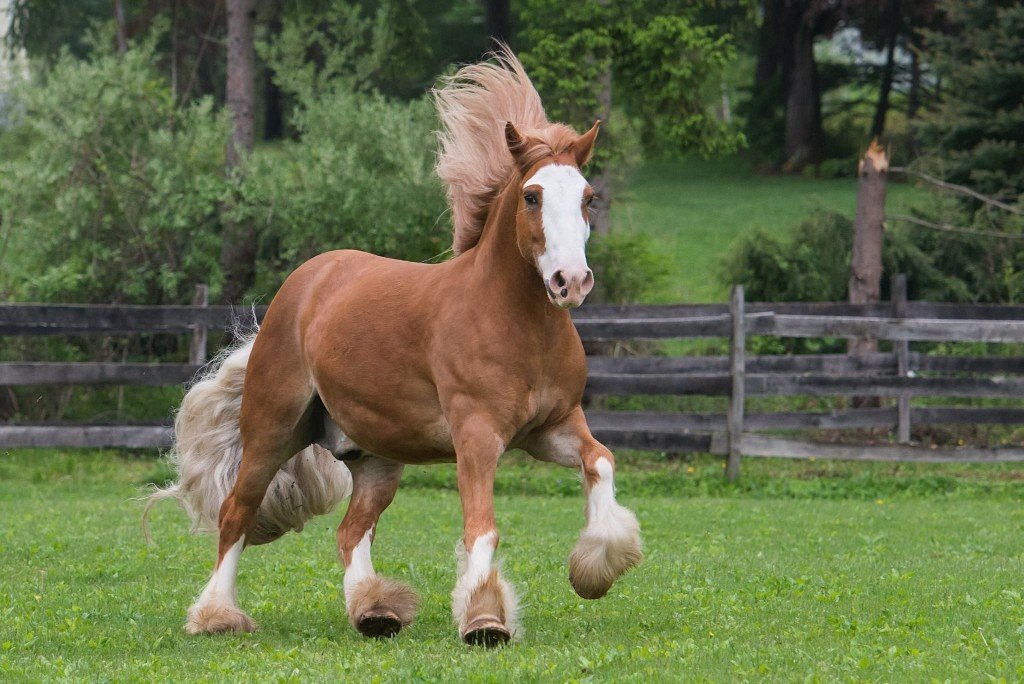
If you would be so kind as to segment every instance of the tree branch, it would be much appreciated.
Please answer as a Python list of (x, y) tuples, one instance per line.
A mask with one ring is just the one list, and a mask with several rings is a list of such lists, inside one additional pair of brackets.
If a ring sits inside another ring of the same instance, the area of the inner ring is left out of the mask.
[(892, 167), (890, 171), (897, 172), (901, 172), (918, 178), (944, 189), (966, 195), (1003, 210), (1017, 215), (1024, 216), (1024, 209), (1018, 208), (1000, 201), (996, 199), (982, 194), (968, 187), (939, 179), (924, 173), (903, 167)]
[(886, 220), (894, 220), (912, 223), (924, 227), (945, 232), (983, 236), (1000, 238), (1005, 239), (1024, 239), (1024, 233), (1008, 233), (999, 231), (995, 231), (958, 227), (947, 224), (934, 223), (926, 220), (911, 216), (905, 215), (895, 215), (891, 214), (886, 216)]

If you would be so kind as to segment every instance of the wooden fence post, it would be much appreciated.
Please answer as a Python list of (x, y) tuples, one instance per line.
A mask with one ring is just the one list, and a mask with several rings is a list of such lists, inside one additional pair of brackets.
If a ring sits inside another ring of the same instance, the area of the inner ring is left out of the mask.
[[(189, 360), (190, 364), (200, 366), (205, 364), (207, 360), (207, 349), (208, 329), (205, 323), (195, 323), (192, 327), (192, 333), (190, 347)], [(207, 307), (209, 303), (208, 300), (208, 285), (204, 284), (197, 284), (193, 301), (193, 305), (201, 307)]]
[(726, 476), (729, 482), (734, 482), (739, 478), (742, 452), (745, 392), (745, 319), (744, 312), (745, 306), (743, 285), (734, 285), (731, 294), (730, 304), (731, 322), (730, 370), (731, 382), (730, 404), (727, 420), (728, 443), (729, 447), (726, 468)]
[[(907, 304), (907, 279), (905, 274), (897, 274), (892, 277), (890, 302), (891, 306), (891, 314), (893, 318), (901, 319), (905, 317)], [(898, 413), (897, 432), (899, 444), (910, 444), (911, 422), (911, 392), (902, 392), (898, 398)], [(909, 341), (905, 340), (893, 341), (897, 364), (897, 373), (899, 377), (907, 377), (909, 372)]]

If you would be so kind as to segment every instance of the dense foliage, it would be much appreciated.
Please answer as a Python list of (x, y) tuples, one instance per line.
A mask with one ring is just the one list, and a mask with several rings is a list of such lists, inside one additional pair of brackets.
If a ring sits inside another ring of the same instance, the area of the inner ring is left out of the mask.
[(594, 301), (621, 304), (649, 301), (651, 297), (657, 296), (663, 287), (669, 273), (670, 259), (663, 251), (659, 251), (654, 241), (643, 234), (617, 230), (607, 235), (593, 235), (587, 247), (588, 260), (596, 275), (594, 292), (590, 295)]
[(948, 180), (969, 185), (981, 192), (1015, 199), (1024, 192), (1024, 67), (1024, 5), (1014, 0), (966, 0), (941, 4), (950, 25), (946, 32), (932, 31), (927, 33), (927, 54), (941, 80), (943, 97), (941, 103), (926, 115), (919, 130), (932, 169)]
[(948, 198), (936, 199), (915, 209), (914, 213), (957, 226), (973, 226), (964, 231), (952, 232), (900, 221), (891, 221), (891, 230), (887, 233), (886, 270), (890, 273), (907, 273), (910, 297), (935, 301), (955, 301), (993, 303), (1024, 303), (1024, 255), (1020, 239), (999, 237), (1003, 234), (1024, 235), (1024, 221), (1019, 217), (1003, 217), (983, 209), (975, 212), (965, 209), (962, 202)]
[[(1024, 182), (1024, 73), (1019, 66), (1024, 60), (1024, 5), (1006, 0), (972, 0), (942, 3), (943, 31), (926, 31), (925, 55), (941, 81), (942, 97), (924, 114), (917, 128), (923, 154), (914, 165), (941, 178), (1020, 206)], [(1017, 303), (1024, 301), (1024, 251), (1019, 247), (1024, 229), (1024, 218), (969, 196), (935, 191), (930, 199), (913, 208), (911, 214), (924, 223), (904, 220), (895, 212), (888, 218), (884, 256), (886, 273), (907, 273), (910, 297), (930, 300)], [(790, 241), (776, 241), (765, 235), (753, 235), (736, 244), (723, 273), (728, 281), (747, 282), (751, 297), (771, 299), (846, 299), (851, 227), (846, 232), (818, 216), (804, 223)]]
[[(942, 84), (942, 99), (923, 116), (919, 131), (923, 154), (918, 166), (940, 177), (1024, 208), (1021, 198), (1024, 187), (1024, 68), (1024, 5), (1008, 0), (972, 0), (940, 3), (945, 21), (944, 31), (926, 31), (926, 55)], [(1024, 301), (1024, 250), (1020, 249), (1024, 217), (983, 203), (972, 197), (960, 195), (938, 202), (928, 202), (914, 212), (928, 221), (958, 228), (958, 232), (943, 231), (919, 225), (901, 225), (894, 268), (906, 268), (920, 275), (909, 283), (921, 293), (934, 299), (1018, 303)]]
[(740, 236), (722, 263), (721, 279), (725, 284), (743, 283), (748, 301), (838, 301), (846, 298), (853, 230), (852, 222), (841, 214), (818, 211), (800, 224), (792, 233), (781, 238), (765, 230), (759, 230)]
[(615, 108), (635, 123), (648, 150), (670, 151), (695, 150), (705, 153), (735, 151), (741, 144), (743, 137), (709, 112), (703, 92), (704, 85), (736, 55), (730, 37), (719, 35), (715, 26), (700, 25), (697, 11), (704, 3), (696, 2), (663, 3), (650, 0), (586, 3), (580, 6), (552, 0), (526, 0), (521, 13), (521, 34), (529, 49), (521, 55), (552, 116), (585, 130), (597, 113)]
[(432, 169), (435, 119), (427, 101), (398, 102), (354, 87), (351, 79), (322, 79), (304, 86), (296, 71), (281, 70), (298, 104), (292, 122), (297, 138), (257, 150), (239, 174), (228, 176), (224, 169), (225, 120), (208, 97), (186, 105), (177, 103), (165, 78), (154, 69), (154, 41), (148, 41), (119, 56), (98, 48), (82, 61), (66, 53), (34, 80), (21, 84), (13, 94), (14, 129), (1, 134), (17, 149), (0, 164), (1, 291), (8, 298), (58, 301), (168, 303), (189, 301), (198, 282), (211, 283), (215, 292), (220, 281), (219, 248), (224, 220), (252, 220), (260, 231), (260, 280), (252, 294), (270, 297), (286, 274), (308, 257), (331, 248), (348, 247), (422, 261), (445, 251), (447, 236), (443, 193)]
[[(890, 222), (884, 246), (883, 263), (886, 274), (907, 273), (910, 298), (923, 300), (1001, 303), (1018, 303), (1024, 301), (1024, 279), (1021, 250), (1012, 248), (1015, 242), (988, 236), (938, 231), (910, 223)], [(781, 239), (763, 230), (740, 236), (723, 260), (720, 275), (722, 283), (744, 283), (750, 301), (841, 301), (847, 298), (853, 230), (852, 221), (844, 215), (828, 212), (817, 212), (801, 223), (792, 233)], [(947, 200), (934, 203), (947, 216), (963, 216), (957, 202)], [(889, 285), (883, 277), (883, 298)]]
[(359, 249), (387, 256), (421, 261), (444, 255), (450, 243), (445, 198), (439, 181), (433, 171), (435, 118), (431, 104), (422, 98), (408, 103), (390, 101), (378, 95), (360, 95), (342, 88), (335, 88), (305, 104), (296, 115), (295, 122), (300, 138), (254, 152), (237, 187), (235, 218), (253, 221), (260, 234), (261, 249), (259, 274), (255, 292), (269, 296), (295, 266), (318, 253), (335, 248)]
[(175, 101), (164, 79), (152, 69), (154, 47), (150, 41), (120, 57), (98, 50), (86, 61), (64, 53), (48, 72), (14, 90), (12, 111), (18, 130), (3, 135), (20, 137), (23, 153), (0, 161), (0, 227), (4, 249), (0, 254), (0, 290), (6, 297), (64, 301), (171, 303), (190, 297), (195, 283), (208, 281), (217, 273), (218, 204), (225, 190), (223, 150), (228, 127), (208, 97), (182, 106)]

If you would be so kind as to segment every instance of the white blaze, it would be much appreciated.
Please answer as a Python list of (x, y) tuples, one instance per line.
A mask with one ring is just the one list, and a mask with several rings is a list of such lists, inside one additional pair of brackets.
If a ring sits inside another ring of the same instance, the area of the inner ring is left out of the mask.
[(524, 182), (524, 188), (535, 184), (543, 188), (541, 208), (546, 250), (537, 259), (538, 268), (546, 283), (559, 269), (576, 272), (588, 269), (585, 252), (585, 246), (590, 234), (590, 227), (582, 213), (582, 201), (587, 182), (576, 167), (565, 165), (553, 164), (544, 167)]

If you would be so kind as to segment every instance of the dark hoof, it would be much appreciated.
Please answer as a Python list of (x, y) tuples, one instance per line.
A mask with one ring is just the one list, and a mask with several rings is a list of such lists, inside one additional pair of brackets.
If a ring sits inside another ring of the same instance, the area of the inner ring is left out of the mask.
[(397, 615), (391, 612), (383, 612), (379, 613), (372, 613), (363, 615), (360, 619), (357, 626), (358, 631), (365, 636), (376, 638), (391, 638), (398, 634), (402, 628), (402, 624)]
[(491, 648), (507, 644), (511, 638), (511, 632), (496, 617), (481, 617), (471, 622), (463, 636), (464, 642), (470, 645)]

